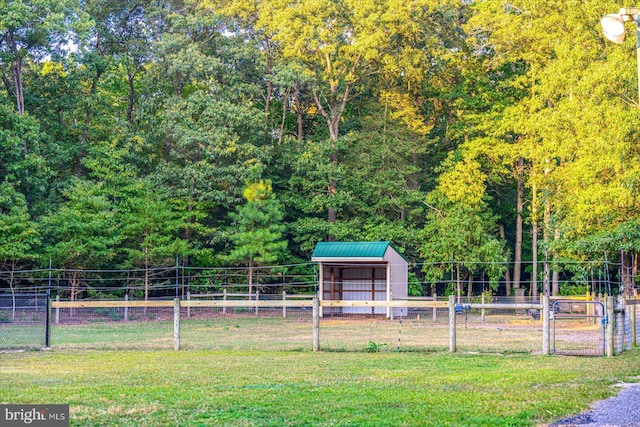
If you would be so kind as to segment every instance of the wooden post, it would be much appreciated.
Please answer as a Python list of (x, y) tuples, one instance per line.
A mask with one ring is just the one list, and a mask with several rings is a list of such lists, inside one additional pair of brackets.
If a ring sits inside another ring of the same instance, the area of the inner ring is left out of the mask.
[(611, 358), (614, 354), (614, 324), (615, 320), (614, 307), (614, 296), (606, 296), (606, 314), (607, 318), (606, 333), (606, 356)]
[[(485, 322), (485, 308), (481, 309), (481, 321), (484, 322)], [(485, 293), (483, 292), (481, 296), (481, 303), (484, 304), (485, 304)]]
[[(227, 302), (227, 290), (225, 287), (223, 290), (223, 301)], [(227, 305), (223, 306), (223, 314), (226, 314), (226, 306)]]
[(313, 307), (312, 311), (313, 321), (313, 351), (318, 352), (320, 348), (319, 341), (319, 325), (320, 327), (319, 315), (320, 311), (319, 300), (317, 296), (313, 298)]
[[(283, 318), (286, 318), (287, 314), (286, 309), (286, 305), (283, 304), (282, 311)], [(283, 302), (286, 301), (286, 291), (284, 290), (283, 289), (282, 294)]]
[(541, 317), (543, 324), (543, 336), (542, 351), (543, 355), (550, 355), (550, 300), (549, 295), (542, 295), (542, 310)]
[(180, 349), (180, 298), (174, 298), (174, 350), (177, 351)]
[(622, 301), (623, 314), (624, 328), (624, 351), (633, 349), (633, 344), (631, 318), (632, 313), (631, 312), (631, 306), (626, 306), (624, 298)]
[(636, 304), (633, 304), (629, 306), (630, 310), (631, 332), (631, 337), (632, 347), (633, 347), (637, 346), (636, 337), (637, 330), (636, 311)]
[[(192, 317), (190, 315), (191, 307), (189, 306), (187, 306), (187, 318), (188, 318)], [(187, 301), (190, 301), (190, 291), (187, 291)]]
[[(129, 320), (128, 306), (125, 306), (124, 309), (124, 321), (126, 322), (130, 321)], [(128, 294), (129, 293), (126, 293), (124, 298), (125, 302), (128, 302), (129, 299)]]
[[(437, 309), (434, 307), (432, 310), (432, 320), (435, 322), (437, 318)], [(435, 291), (433, 294), (433, 301), (436, 302), (437, 300), (437, 294)]]
[[(258, 302), (260, 297), (260, 292), (258, 291), (256, 291), (256, 300), (254, 301)], [(259, 312), (258, 305), (258, 304), (256, 304), (255, 309), (255, 314), (257, 317)]]
[(449, 295), (449, 334), (450, 338), (449, 347), (449, 352), (456, 352), (456, 320), (455, 295)]
[[(58, 324), (59, 324), (60, 316), (60, 311), (59, 307), (56, 307), (55, 319), (55, 323)], [(56, 302), (59, 302), (60, 300), (59, 294), (57, 295), (56, 296)]]

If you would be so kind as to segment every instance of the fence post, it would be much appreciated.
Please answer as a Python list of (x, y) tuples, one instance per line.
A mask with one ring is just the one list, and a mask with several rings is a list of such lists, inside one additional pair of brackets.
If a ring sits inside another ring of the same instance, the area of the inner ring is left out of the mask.
[[(129, 315), (128, 311), (129, 307), (126, 305), (125, 304), (124, 311), (124, 321), (127, 322), (129, 321)], [(127, 302), (129, 301), (129, 297), (127, 292), (124, 297), (125, 302)]]
[(51, 301), (51, 297), (49, 293), (47, 293), (46, 314), (46, 319), (45, 342), (45, 348), (49, 349), (50, 348), (51, 326), (51, 312), (52, 306)]
[[(187, 318), (188, 318), (192, 317), (190, 315), (191, 307), (190, 304), (187, 308)], [(187, 301), (190, 301), (190, 291), (187, 291)]]
[(313, 320), (313, 351), (318, 352), (320, 347), (319, 342), (319, 324), (320, 326), (319, 316), (320, 310), (318, 297), (317, 296), (313, 298), (313, 308), (312, 312)]
[[(227, 300), (227, 290), (225, 287), (223, 290), (223, 301), (226, 302)], [(225, 304), (223, 307), (223, 314), (226, 314), (227, 310), (227, 308)]]
[[(56, 307), (55, 321), (57, 325), (58, 323), (59, 325), (60, 315), (60, 311), (59, 307)], [(56, 302), (58, 302), (60, 301), (60, 297), (58, 293), (56, 296)]]
[(543, 333), (543, 355), (550, 355), (550, 299), (548, 295), (543, 295), (542, 300), (542, 311)]
[(637, 331), (636, 310), (636, 305), (634, 300), (634, 303), (629, 306), (630, 310), (631, 330), (631, 337), (632, 347), (635, 347), (637, 345), (636, 338)]
[(449, 335), (450, 339), (449, 346), (449, 352), (456, 352), (456, 316), (455, 299), (455, 295), (449, 295)]
[[(484, 322), (485, 322), (485, 308), (481, 309), (481, 321)], [(484, 290), (481, 296), (481, 303), (484, 304), (485, 304), (485, 293)]]
[(260, 292), (258, 291), (256, 291), (256, 298), (255, 315), (258, 316), (259, 309), (258, 306), (257, 302), (258, 304), (260, 297)]
[(177, 351), (180, 349), (180, 298), (174, 298), (174, 350)]
[(633, 347), (633, 343), (631, 325), (631, 313), (630, 306), (627, 308), (626, 304), (623, 298), (622, 305), (623, 311), (624, 329), (624, 333), (623, 350), (631, 350)]
[[(437, 309), (434, 307), (432, 310), (432, 320), (435, 322), (437, 318)], [(435, 292), (433, 292), (433, 302), (436, 302), (437, 300), (437, 293)]]
[(606, 356), (611, 358), (614, 354), (614, 324), (615, 320), (614, 309), (614, 296), (606, 296), (606, 315), (607, 319), (606, 332)]
[[(286, 309), (286, 305), (283, 304), (282, 310), (282, 314), (283, 318), (286, 318), (287, 314)], [(282, 297), (284, 303), (286, 300), (286, 292), (284, 289), (282, 292)]]

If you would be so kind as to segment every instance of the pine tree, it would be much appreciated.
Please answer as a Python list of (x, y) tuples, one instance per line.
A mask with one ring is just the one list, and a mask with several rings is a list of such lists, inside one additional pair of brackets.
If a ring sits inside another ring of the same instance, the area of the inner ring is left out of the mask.
[(260, 180), (246, 186), (243, 192), (246, 203), (238, 209), (237, 213), (230, 214), (234, 224), (233, 228), (237, 231), (229, 237), (233, 243), (234, 247), (230, 254), (226, 257), (227, 260), (236, 263), (242, 262), (247, 264), (249, 269), (249, 295), (253, 293), (253, 276), (255, 267), (277, 261), (286, 249), (287, 243), (282, 236), (286, 226), (282, 223), (283, 215), (279, 203), (273, 193), (271, 182), (267, 180)]

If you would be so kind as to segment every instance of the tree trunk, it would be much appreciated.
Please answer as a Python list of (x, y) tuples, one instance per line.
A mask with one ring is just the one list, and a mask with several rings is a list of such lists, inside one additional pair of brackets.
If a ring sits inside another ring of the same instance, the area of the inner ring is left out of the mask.
[[(145, 246), (144, 250), (145, 256), (145, 268), (144, 285), (144, 289), (145, 301), (148, 301), (149, 293), (149, 248)], [(145, 305), (143, 312), (146, 317), (147, 314), (147, 308)]]
[(149, 248), (145, 246), (144, 250), (145, 256), (145, 274), (144, 279), (145, 297), (145, 301), (148, 301), (149, 293)]
[(621, 251), (621, 272), (622, 286), (623, 288), (621, 293), (626, 297), (633, 297), (633, 255), (630, 253), (625, 251)]
[[(13, 87), (15, 96), (17, 111), (19, 115), (24, 115), (24, 100), (22, 74), (22, 61), (14, 31), (9, 31), (6, 36), (7, 43), (11, 54), (13, 58), (11, 61), (11, 70), (13, 82)], [(25, 152), (27, 151), (25, 141)]]
[(15, 263), (11, 261), (11, 266), (9, 283), (10, 289), (12, 296), (12, 319), (15, 319), (16, 305), (16, 297), (15, 292), (14, 281)]
[(135, 72), (127, 72), (128, 86), (128, 95), (127, 118), (127, 122), (132, 125), (132, 115), (134, 107), (135, 99), (134, 81), (135, 77)]
[(297, 137), (298, 141), (302, 141), (304, 136), (303, 131), (303, 114), (302, 107), (300, 99), (300, 84), (297, 80), (296, 82), (294, 94), (294, 102), (296, 110), (297, 124)]
[(544, 252), (543, 279), (543, 294), (548, 296), (551, 294), (550, 277), (549, 250), (550, 233), (551, 209), (550, 202), (546, 199), (545, 206), (543, 216), (543, 221), (544, 227), (543, 232), (544, 248), (545, 248)]
[[(559, 272), (557, 268), (554, 268), (552, 272), (552, 296), (556, 296), (560, 294), (559, 287)], [(559, 240), (560, 236), (560, 230), (556, 227), (554, 231), (554, 239), (555, 241)], [(553, 254), (554, 266), (555, 266), (558, 260), (558, 255), (555, 251)]]
[(4, 85), (7, 92), (7, 97), (11, 98), (15, 97), (15, 93), (12, 87), (12, 84), (5, 73), (3, 71), (2, 76), (2, 80)]
[(515, 289), (520, 288), (522, 255), (523, 233), (524, 189), (523, 174), (524, 162), (522, 158), (518, 159), (517, 174), (517, 190), (516, 213), (516, 229), (514, 255), (513, 286)]
[[(71, 273), (70, 280), (71, 285), (70, 296), (70, 301), (74, 303), (77, 292), (78, 286), (78, 273), (79, 272), (75, 271)], [(75, 308), (70, 308), (70, 318), (74, 317)]]
[(249, 260), (249, 291), (248, 289), (249, 296), (249, 300), (253, 300), (253, 262), (251, 258)]
[(267, 92), (265, 102), (265, 131), (268, 131), (269, 123), (269, 119), (270, 101), (273, 96), (274, 86), (271, 78), (273, 74), (273, 59), (271, 55), (270, 49), (271, 45), (270, 40), (266, 37), (264, 44), (265, 51), (267, 55), (266, 72), (268, 78), (267, 83)]
[(473, 275), (470, 271), (469, 273), (468, 284), (468, 288), (467, 295), (469, 299), (470, 300), (472, 296), (473, 280)]
[(273, 95), (273, 84), (270, 80), (267, 83), (267, 92), (265, 102), (265, 131), (268, 131), (269, 123), (269, 118), (270, 100)]
[(462, 289), (460, 273), (460, 265), (456, 263), (456, 278), (457, 298), (458, 305), (461, 301), (461, 295)]
[[(335, 143), (339, 137), (339, 124), (351, 90), (351, 86), (347, 84), (342, 95), (338, 96), (337, 85), (332, 84), (331, 90), (332, 94), (332, 100), (330, 101), (327, 110), (324, 106), (317, 91), (313, 91), (313, 97), (317, 107), (321, 114), (325, 119), (329, 130), (330, 142)], [(333, 224), (337, 219), (337, 212), (334, 206), (328, 206), (328, 221)], [(330, 197), (337, 193), (337, 183), (331, 182), (328, 187)], [(338, 157), (335, 151), (330, 155), (330, 161), (336, 165), (338, 162)], [(327, 65), (330, 70), (330, 60), (327, 55)], [(359, 61), (359, 57), (353, 65), (354, 70)]]
[[(511, 296), (511, 289), (510, 272), (510, 268), (508, 262), (505, 271), (505, 295), (507, 296)], [(499, 233), (500, 237), (504, 242), (506, 239), (506, 235), (505, 231), (504, 224), (500, 223), (499, 226)]]
[(537, 296), (537, 280), (538, 258), (538, 235), (537, 212), (537, 189), (535, 183), (532, 192), (532, 202), (531, 206), (532, 220), (532, 268), (531, 285), (530, 294), (533, 298)]
[(282, 142), (284, 136), (285, 130), (284, 132), (286, 117), (287, 113), (288, 99), (290, 95), (290, 88), (287, 88), (284, 95), (282, 112), (282, 116), (279, 134), (278, 137), (278, 144), (280, 145)]

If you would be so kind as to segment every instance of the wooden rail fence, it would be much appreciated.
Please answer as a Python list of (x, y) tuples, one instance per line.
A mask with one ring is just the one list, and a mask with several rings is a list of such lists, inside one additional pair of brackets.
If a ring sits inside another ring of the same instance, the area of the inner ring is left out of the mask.
[[(181, 308), (228, 308), (241, 307), (258, 310), (262, 308), (311, 308), (313, 325), (313, 351), (320, 351), (320, 326), (321, 308), (350, 307), (385, 307), (389, 309), (396, 308), (447, 309), (449, 314), (449, 352), (456, 352), (456, 315), (462, 310), (488, 310), (492, 309), (517, 310), (539, 310), (542, 324), (542, 355), (550, 355), (550, 298), (546, 296), (541, 297), (540, 303), (518, 303), (510, 304), (480, 303), (458, 304), (453, 294), (447, 301), (402, 300), (382, 301), (347, 301), (343, 300), (321, 301), (317, 298), (290, 298), (279, 300), (225, 300), (182, 300), (177, 298), (173, 300), (149, 301), (52, 301), (49, 308), (56, 310), (56, 318), (58, 318), (60, 309), (95, 308), (111, 308), (156, 307), (173, 308), (174, 320), (174, 350), (180, 350), (180, 318)], [(624, 318), (625, 309), (614, 305), (614, 297), (606, 297), (606, 319), (609, 319), (606, 330), (606, 356), (613, 356), (614, 352), (613, 342), (615, 334), (613, 319), (622, 312)], [(625, 301), (626, 308), (634, 314), (630, 315), (633, 344), (635, 346), (636, 319), (634, 307), (640, 303), (639, 299)]]

